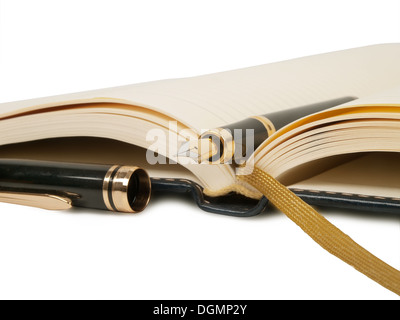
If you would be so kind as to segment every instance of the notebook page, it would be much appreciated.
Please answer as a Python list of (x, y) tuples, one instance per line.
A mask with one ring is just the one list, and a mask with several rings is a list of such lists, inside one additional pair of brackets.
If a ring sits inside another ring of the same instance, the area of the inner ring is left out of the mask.
[(305, 180), (296, 183), (290, 186), (290, 188), (297, 189), (315, 190), (329, 192), (356, 194), (366, 195), (380, 197), (400, 198), (400, 169), (398, 165), (400, 158), (400, 154), (396, 153), (368, 153), (362, 156), (326, 171), (320, 174)]
[(341, 105), (331, 109), (344, 109), (349, 106), (368, 106), (366, 105), (373, 106), (395, 106), (400, 107), (400, 83), (394, 87), (378, 92), (374, 94), (365, 96), (358, 99)]
[(197, 130), (212, 128), (237, 121), (249, 116), (263, 114), (345, 96), (362, 97), (376, 93), (399, 84), (400, 80), (400, 65), (397, 60), (400, 55), (400, 44), (385, 44), (359, 48), (312, 56), (237, 70), (190, 78), (166, 80), (52, 97), (4, 104), (0, 104), (0, 112), (4, 115), (25, 108), (31, 109), (68, 103), (97, 102), (118, 102), (151, 108), (168, 115)]

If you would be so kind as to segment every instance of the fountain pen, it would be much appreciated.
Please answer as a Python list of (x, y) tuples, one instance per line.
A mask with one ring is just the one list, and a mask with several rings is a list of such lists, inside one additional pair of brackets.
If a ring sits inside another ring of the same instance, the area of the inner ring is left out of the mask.
[[(305, 116), (331, 108), (351, 101), (356, 99), (355, 97), (347, 96), (313, 104), (253, 117), (231, 124), (222, 127), (209, 130), (202, 134), (198, 140), (191, 140), (183, 143), (180, 147), (177, 155), (189, 157), (199, 163), (209, 163), (213, 164), (228, 163), (235, 157), (235, 164), (242, 164), (256, 148), (260, 146), (267, 138), (286, 125)], [(239, 130), (242, 134), (238, 137), (234, 134), (235, 130)], [(249, 137), (254, 142), (250, 147), (247, 143)], [(250, 137), (246, 136), (247, 132), (252, 132)], [(235, 151), (242, 150), (239, 152)]]
[(144, 210), (149, 201), (151, 192), (151, 184), (149, 176), (144, 169), (133, 166), (68, 163), (30, 160), (10, 159), (0, 159), (0, 202), (24, 205), (52, 210), (62, 210), (74, 207), (81, 207), (127, 213), (136, 213)]

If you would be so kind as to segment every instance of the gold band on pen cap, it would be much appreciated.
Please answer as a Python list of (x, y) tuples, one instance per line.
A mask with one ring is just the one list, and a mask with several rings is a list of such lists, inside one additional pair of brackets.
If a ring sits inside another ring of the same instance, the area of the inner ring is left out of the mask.
[(151, 194), (151, 184), (150, 177), (144, 169), (133, 166), (114, 166), (110, 168), (105, 177), (103, 185), (103, 200), (108, 210), (117, 212), (132, 213), (137, 213), (142, 211), (145, 209), (149, 202)]

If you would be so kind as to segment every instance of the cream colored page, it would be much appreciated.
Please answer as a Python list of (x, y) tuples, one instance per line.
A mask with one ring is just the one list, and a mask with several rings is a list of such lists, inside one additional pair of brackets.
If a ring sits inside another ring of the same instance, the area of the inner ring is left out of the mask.
[[(280, 146), (285, 142), (290, 143), (292, 137), (295, 137), (302, 132), (311, 130), (314, 127), (331, 124), (339, 121), (343, 121), (373, 119), (389, 119), (398, 120), (400, 113), (400, 85), (396, 86), (371, 95), (366, 96), (319, 113), (305, 117), (286, 126), (276, 133), (272, 138), (265, 141), (256, 151), (254, 155), (256, 164), (266, 169), (271, 161), (267, 158), (271, 156), (271, 150)], [(338, 154), (341, 154), (339, 149)]]
[(397, 60), (400, 55), (400, 44), (385, 44), (347, 50), (313, 56), (237, 70), (189, 78), (159, 81), (113, 88), (10, 103), (0, 105), (0, 111), (5, 115), (19, 110), (54, 106), (68, 103), (95, 102), (118, 102), (147, 107), (168, 115), (197, 130), (210, 128), (237, 121), (252, 115), (262, 114), (349, 95), (362, 97), (373, 94), (394, 86), (400, 82), (400, 65)]
[[(343, 104), (340, 106), (331, 109), (344, 109), (349, 106), (364, 106), (368, 105), (375, 106), (387, 106), (387, 105), (400, 107), (400, 83), (394, 87), (369, 95), (360, 98), (351, 102)], [(400, 65), (400, 60), (399, 63)]]
[(353, 194), (381, 197), (398, 198), (400, 201), (400, 153), (373, 153), (364, 155), (356, 159), (326, 171), (314, 177), (294, 184), (288, 187), (294, 189), (300, 189)]

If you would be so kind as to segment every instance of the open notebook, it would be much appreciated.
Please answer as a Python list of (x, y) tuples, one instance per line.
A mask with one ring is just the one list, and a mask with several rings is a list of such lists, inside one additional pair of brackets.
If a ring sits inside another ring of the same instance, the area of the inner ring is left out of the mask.
[[(237, 174), (245, 174), (248, 167), (239, 169), (229, 164), (208, 165), (186, 162), (180, 165), (175, 164), (179, 144), (189, 137), (197, 137), (204, 130), (219, 127), (253, 116), (270, 113), (346, 96), (358, 97), (355, 100), (295, 121), (274, 133), (257, 149), (251, 158), (255, 165), (269, 173), (289, 187), (310, 203), (348, 207), (358, 207), (400, 212), (400, 170), (398, 165), (400, 158), (400, 75), (400, 44), (384, 44), (329, 53), (231, 71), (182, 79), (173, 79), (1, 104), (0, 109), (0, 157), (102, 163), (115, 163), (139, 165), (146, 168), (160, 190), (187, 191), (196, 187), (196, 197), (206, 197), (205, 202), (218, 202), (219, 198), (235, 196), (236, 201), (245, 203), (247, 198), (257, 202), (255, 211), (246, 205), (239, 210), (252, 214), (260, 212), (266, 202), (258, 191), (237, 179)], [(151, 165), (146, 161), (146, 150), (154, 147), (155, 139), (149, 132), (163, 133), (166, 139), (158, 142), (156, 152), (165, 159), (161, 164)], [(222, 203), (221, 212), (225, 211)]]

